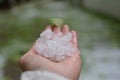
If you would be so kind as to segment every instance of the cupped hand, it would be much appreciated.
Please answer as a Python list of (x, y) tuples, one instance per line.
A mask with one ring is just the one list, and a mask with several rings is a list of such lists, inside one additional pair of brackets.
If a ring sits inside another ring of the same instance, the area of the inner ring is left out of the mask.
[[(25, 71), (30, 70), (45, 70), (56, 73), (65, 77), (71, 80), (78, 80), (80, 75), (81, 67), (81, 60), (79, 52), (77, 52), (70, 57), (60, 62), (54, 62), (47, 59), (39, 55), (37, 55), (37, 53), (34, 49), (34, 44), (31, 49), (24, 55), (20, 58), (19, 62), (21, 69)], [(76, 48), (78, 48), (77, 35), (75, 31), (70, 31), (68, 26), (66, 25), (64, 25), (62, 29), (62, 30), (58, 27), (54, 27), (54, 28), (50, 26), (47, 26), (46, 29), (50, 29), (55, 33), (60, 32), (60, 31), (64, 34), (68, 33), (66, 32), (71, 32), (73, 37), (72, 38), (71, 43), (72, 41), (73, 46)]]

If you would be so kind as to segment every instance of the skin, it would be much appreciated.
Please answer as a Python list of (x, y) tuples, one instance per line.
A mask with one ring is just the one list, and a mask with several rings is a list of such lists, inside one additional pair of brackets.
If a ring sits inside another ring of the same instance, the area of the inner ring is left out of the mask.
[[(67, 78), (71, 80), (78, 80), (80, 76), (81, 66), (81, 62), (82, 64), (79, 52), (76, 52), (75, 54), (68, 58), (60, 62), (53, 62), (39, 55), (37, 55), (36, 51), (34, 49), (34, 43), (32, 47), (25, 55), (24, 55), (21, 57), (19, 61), (20, 67), (23, 71), (32, 70), (45, 70), (56, 73)], [(68, 25), (64, 25), (62, 29), (59, 28), (61, 27), (55, 27), (47, 26), (46, 29), (50, 29), (55, 33), (59, 32), (60, 31), (64, 34), (68, 33), (66, 32), (71, 32), (73, 37), (72, 38), (71, 43), (72, 41), (72, 43), (75, 48), (79, 48), (78, 47), (77, 35), (76, 32), (72, 30), (73, 31), (70, 31)]]

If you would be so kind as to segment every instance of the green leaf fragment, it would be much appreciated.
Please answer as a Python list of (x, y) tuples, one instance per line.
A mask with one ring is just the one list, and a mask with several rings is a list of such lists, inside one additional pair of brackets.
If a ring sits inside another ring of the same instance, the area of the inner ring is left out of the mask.
[(63, 25), (63, 20), (58, 18), (52, 18), (48, 20), (54, 25), (58, 27), (62, 27)]

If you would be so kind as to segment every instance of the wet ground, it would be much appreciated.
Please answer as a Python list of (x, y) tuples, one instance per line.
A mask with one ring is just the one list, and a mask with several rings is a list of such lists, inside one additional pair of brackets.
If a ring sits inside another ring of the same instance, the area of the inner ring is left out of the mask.
[[(9, 11), (5, 11), (0, 13), (0, 45), (1, 43), (0, 52), (0, 77), (9, 76), (8, 72), (9, 70), (16, 71), (12, 73), (14, 74), (18, 71), (11, 68), (9, 68), (9, 62), (13, 62), (10, 64), (13, 64), (17, 62), (21, 54), (24, 54), (30, 47), (39, 35), (39, 33), (43, 30), (45, 25), (48, 24), (46, 19), (53, 17), (59, 17), (63, 19), (64, 19), (65, 23), (70, 25), (70, 28), (76, 30), (78, 34), (79, 47), (81, 51), (81, 55), (83, 60), (83, 64), (82, 73), (80, 79), (81, 80), (119, 80), (120, 78), (120, 71), (119, 73), (120, 65), (120, 35), (119, 37), (120, 31), (120, 22), (106, 17), (105, 16), (101, 16), (91, 12), (85, 10), (81, 8), (75, 8), (64, 2), (53, 2), (50, 0), (43, 1), (41, 2), (33, 2), (22, 5), (18, 7), (17, 6), (13, 8)], [(16, 80), (13, 75), (12, 80)]]

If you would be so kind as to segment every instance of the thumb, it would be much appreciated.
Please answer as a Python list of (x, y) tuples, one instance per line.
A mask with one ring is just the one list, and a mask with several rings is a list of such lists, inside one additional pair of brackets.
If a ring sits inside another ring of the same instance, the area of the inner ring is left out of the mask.
[(37, 52), (35, 50), (35, 42), (30, 49), (26, 54), (37, 54)]

